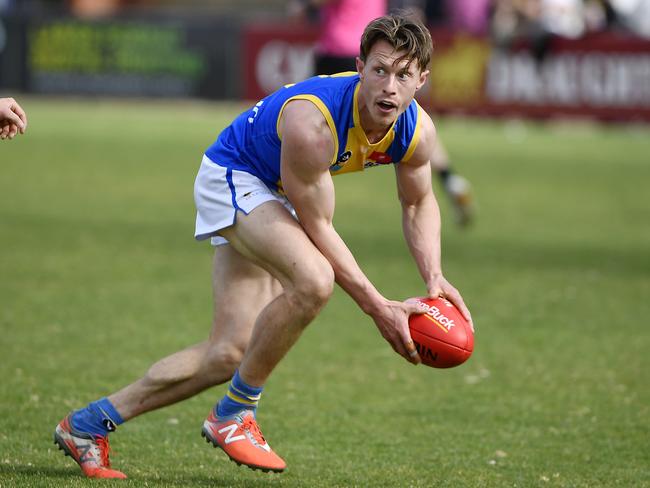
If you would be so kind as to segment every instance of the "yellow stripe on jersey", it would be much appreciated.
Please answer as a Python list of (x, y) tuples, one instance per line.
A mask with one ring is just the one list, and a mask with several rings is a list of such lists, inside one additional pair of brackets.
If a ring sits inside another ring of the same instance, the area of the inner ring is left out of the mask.
[(302, 95), (297, 95), (286, 100), (282, 106), (279, 112), (276, 123), (276, 131), (281, 141), (282, 137), (279, 125), (285, 106), (291, 101), (296, 100), (307, 100), (313, 103), (321, 112), (325, 118), (333, 137), (334, 145), (334, 150), (330, 164), (334, 164), (337, 158), (339, 145), (338, 137), (335, 124), (330, 112), (326, 105), (322, 101), (321, 99), (314, 95), (306, 94), (300, 94)]
[(423, 109), (420, 106), (416, 100), (416, 104), (418, 108), (416, 126), (415, 131), (412, 138), (408, 148), (402, 160), (404, 162), (408, 162), (415, 150), (419, 141), (420, 133), (420, 129), (421, 117)]
[(329, 75), (317, 75), (320, 77), (344, 77), (353, 76), (357, 74), (359, 74), (355, 71), (346, 71), (342, 72), (336, 73)]

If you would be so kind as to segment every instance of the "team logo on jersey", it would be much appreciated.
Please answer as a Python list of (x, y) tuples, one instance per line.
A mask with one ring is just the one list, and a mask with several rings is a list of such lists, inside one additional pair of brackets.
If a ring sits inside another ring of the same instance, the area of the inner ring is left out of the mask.
[(340, 155), (335, 163), (330, 166), (330, 171), (337, 171), (341, 169), (350, 159), (352, 155), (352, 151), (346, 151)]
[(345, 164), (351, 157), (352, 156), (352, 152), (351, 151), (347, 151), (343, 153), (342, 153), (337, 160), (337, 163)]

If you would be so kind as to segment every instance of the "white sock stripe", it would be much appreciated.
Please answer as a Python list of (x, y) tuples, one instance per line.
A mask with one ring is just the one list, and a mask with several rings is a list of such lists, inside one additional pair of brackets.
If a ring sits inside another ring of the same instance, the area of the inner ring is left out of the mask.
[(238, 389), (231, 383), (230, 388), (234, 394), (248, 400), (252, 402), (256, 402), (260, 400), (261, 396), (261, 393), (260, 393), (256, 395), (249, 395), (245, 393)]

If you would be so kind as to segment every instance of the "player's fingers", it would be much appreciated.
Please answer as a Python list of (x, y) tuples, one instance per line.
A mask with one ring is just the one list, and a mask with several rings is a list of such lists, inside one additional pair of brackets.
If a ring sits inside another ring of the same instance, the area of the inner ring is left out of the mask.
[(439, 297), (443, 293), (441, 288), (438, 286), (431, 286), (427, 291), (428, 298), (434, 299)]
[(411, 340), (405, 345), (408, 356), (409, 361), (416, 365), (421, 363), (421, 359), (418, 353), (415, 345), (413, 341)]
[(415, 365), (419, 364), (421, 362), (418, 354), (414, 344), (411, 340), (410, 343), (403, 343), (399, 338), (397, 343), (393, 344), (393, 348), (398, 354), (411, 363)]
[(23, 133), (27, 126), (27, 118), (26, 114), (22, 108), (14, 99), (11, 107), (12, 111), (18, 116), (21, 123), (19, 124), (18, 125)]
[(459, 292), (455, 289), (446, 294), (446, 298), (454, 304), (459, 310), (463, 316), (468, 322), (471, 328), (472, 332), (474, 332), (474, 326), (472, 317), (470, 312), (468, 308), (465, 304), (463, 299)]
[(12, 124), (8, 124), (8, 125), (3, 126), (2, 131), (0, 134), (1, 139), (12, 139), (14, 134), (11, 132), (13, 132), (12, 127), (16, 127)]
[(405, 334), (402, 328), (398, 330), (394, 329), (391, 331), (387, 330), (382, 334), (387, 341), (396, 353), (403, 357), (408, 361), (414, 364), (419, 364), (420, 360), (419, 356), (417, 356), (417, 351), (408, 331), (408, 327), (407, 325)]
[(417, 365), (417, 364), (421, 363), (421, 358), (420, 358), (416, 348), (414, 342), (411, 337), (408, 325), (406, 322), (400, 330), (400, 334), (401, 344), (403, 351), (403, 356), (410, 362)]
[(407, 306), (407, 311), (409, 314), (420, 314), (424, 313), (428, 310), (428, 306), (417, 298), (410, 298), (404, 301)]
[(415, 357), (411, 352), (411, 348), (406, 346), (400, 337), (396, 337), (393, 339), (387, 339), (394, 351), (408, 361), (414, 364), (419, 364), (416, 361)]
[(5, 120), (5, 122), (8, 122), (8, 125), (15, 125), (20, 128), (24, 127), (24, 122), (20, 119), (19, 115), (10, 109), (5, 111), (4, 112), (2, 116)]

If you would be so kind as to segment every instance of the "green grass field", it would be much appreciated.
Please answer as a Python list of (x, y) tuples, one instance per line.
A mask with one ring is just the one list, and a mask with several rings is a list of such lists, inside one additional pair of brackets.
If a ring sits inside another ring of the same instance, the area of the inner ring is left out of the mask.
[[(443, 263), (446, 276), (462, 291), (476, 321), (475, 353), (467, 363), (450, 371), (411, 366), (392, 352), (372, 323), (340, 289), (267, 383), (258, 417), (271, 446), (288, 461), (288, 470), (282, 475), (261, 474), (235, 465), (199, 437), (201, 424), (210, 407), (224, 392), (223, 386), (171, 407), (134, 419), (112, 436), (113, 464), (131, 477), (125, 482), (101, 482), (101, 486), (168, 487), (205, 486), (398, 487), (650, 487), (650, 193), (650, 129), (570, 123), (538, 124), (442, 119), (437, 126), (459, 169), (472, 180), (480, 211), (475, 225), (466, 231), (456, 228), (443, 194)], [(138, 378), (157, 358), (204, 339), (210, 326), (210, 245), (194, 243), (192, 186), (203, 150), (241, 107), (213, 103), (81, 101), (26, 98), (23, 103), (31, 118), (28, 134), (0, 146), (0, 487), (97, 486), (52, 444), (53, 429), (63, 415)], [(401, 235), (392, 170), (376, 168), (364, 174), (337, 177), (337, 227), (376, 286), (388, 297), (402, 299), (425, 292)]]

